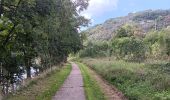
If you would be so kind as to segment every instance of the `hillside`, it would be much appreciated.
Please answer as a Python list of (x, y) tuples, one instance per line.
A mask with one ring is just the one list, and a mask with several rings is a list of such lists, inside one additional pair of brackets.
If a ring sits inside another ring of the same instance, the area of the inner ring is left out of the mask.
[(159, 30), (163, 28), (165, 28), (170, 25), (170, 9), (168, 10), (148, 10), (135, 13), (129, 13), (127, 16), (115, 18), (112, 18), (108, 20), (101, 24), (94, 26), (90, 28), (85, 31), (87, 34), (89, 40), (109, 40), (114, 36), (117, 29), (126, 24), (136, 26), (141, 30), (141, 34), (145, 34), (149, 31), (153, 29)]

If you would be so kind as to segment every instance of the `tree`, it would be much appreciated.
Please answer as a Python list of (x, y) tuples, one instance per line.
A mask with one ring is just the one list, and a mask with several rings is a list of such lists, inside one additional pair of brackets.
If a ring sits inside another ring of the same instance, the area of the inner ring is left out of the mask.
[(114, 51), (115, 57), (116, 55), (118, 59), (125, 59), (131, 61), (139, 61), (139, 62), (143, 60), (144, 60), (145, 56), (145, 46), (142, 40), (138, 39), (134, 37), (125, 37), (121, 38), (116, 38), (113, 40), (112, 41), (113, 53)]
[(166, 30), (161, 31), (159, 37), (159, 41), (162, 52), (164, 54), (168, 56), (170, 56), (170, 30), (168, 29), (164, 29)]
[[(2, 66), (5, 71), (13, 77), (14, 73), (18, 75), (19, 73), (18, 69), (22, 68), (27, 70), (27, 77), (31, 77), (30, 70), (36, 58), (40, 58), (42, 62), (42, 69), (49, 69), (54, 65), (59, 64), (66, 61), (69, 54), (73, 52), (75, 53), (79, 51), (82, 47), (81, 40), (78, 30), (81, 26), (87, 26), (89, 21), (79, 14), (80, 12), (86, 9), (88, 5), (88, 0), (73, 0), (75, 1), (69, 0), (29, 0), (1, 0), (0, 12), (1, 16), (0, 20), (0, 59), (3, 66)], [(14, 79), (11, 77), (6, 80), (11, 81)], [(13, 57), (12, 58), (12, 54), (18, 54)]]
[(121, 27), (121, 28), (117, 30), (116, 35), (115, 37), (118, 38), (127, 37), (128, 35), (128, 34), (125, 28)]

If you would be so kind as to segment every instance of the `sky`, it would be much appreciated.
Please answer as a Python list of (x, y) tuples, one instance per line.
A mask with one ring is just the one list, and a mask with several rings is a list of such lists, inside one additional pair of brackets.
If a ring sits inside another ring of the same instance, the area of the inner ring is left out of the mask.
[(128, 15), (128, 13), (132, 13), (136, 12), (150, 9), (154, 10), (159, 9), (170, 9), (170, 0), (90, 0), (89, 2), (89, 6), (87, 10), (82, 12), (81, 14), (87, 18), (91, 19), (91, 23), (93, 23), (89, 26), (94, 26), (94, 25), (102, 23), (108, 19), (117, 17), (124, 16)]

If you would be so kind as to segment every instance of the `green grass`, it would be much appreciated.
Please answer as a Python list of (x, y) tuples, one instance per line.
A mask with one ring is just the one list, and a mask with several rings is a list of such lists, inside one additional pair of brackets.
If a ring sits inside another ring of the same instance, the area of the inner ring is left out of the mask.
[(79, 66), (83, 76), (85, 91), (86, 95), (86, 99), (89, 100), (106, 100), (103, 93), (102, 92), (99, 86), (95, 80), (96, 79), (94, 79), (90, 76), (88, 67), (81, 63), (78, 63)]
[(61, 86), (62, 85), (69, 74), (71, 70), (71, 65), (69, 64), (67, 64), (66, 67), (61, 68), (60, 70), (56, 70), (42, 78), (36, 81), (31, 82), (29, 86), (27, 87), (26, 87), (20, 91), (18, 91), (15, 95), (11, 95), (7, 98), (4, 100), (51, 100), (53, 96), (54, 96), (56, 92)]
[(92, 68), (104, 78), (109, 82), (114, 85), (126, 95), (129, 99), (130, 100), (170, 100), (170, 68), (169, 64), (161, 63), (153, 63), (155, 64), (149, 63), (133, 63), (122, 61), (114, 61), (116, 60), (109, 61), (108, 58), (99, 59), (95, 59), (90, 58), (86, 59), (83, 59), (82, 62), (86, 64)]

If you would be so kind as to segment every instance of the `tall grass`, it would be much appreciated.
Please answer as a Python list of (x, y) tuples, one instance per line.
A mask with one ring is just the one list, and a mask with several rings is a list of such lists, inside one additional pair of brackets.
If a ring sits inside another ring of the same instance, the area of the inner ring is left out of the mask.
[(105, 58), (101, 59), (93, 59), (89, 58), (87, 59), (83, 59), (82, 61), (89, 66), (99, 73), (101, 75), (112, 84), (116, 86), (131, 100), (170, 100), (170, 74), (168, 73), (170, 68), (167, 64), (159, 63), (154, 64), (146, 63), (133, 63), (122, 61), (114, 61), (116, 60), (109, 61), (109, 60)]

